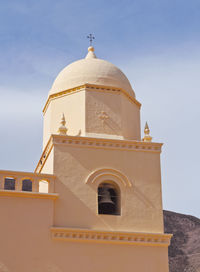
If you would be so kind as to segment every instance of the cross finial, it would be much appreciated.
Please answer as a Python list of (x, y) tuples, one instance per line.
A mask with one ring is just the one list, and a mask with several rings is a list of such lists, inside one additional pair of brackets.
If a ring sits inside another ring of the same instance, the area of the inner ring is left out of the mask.
[(90, 34), (86, 37), (88, 38), (90, 42), (90, 46), (92, 46), (92, 43), (95, 38), (93, 35), (94, 34)]

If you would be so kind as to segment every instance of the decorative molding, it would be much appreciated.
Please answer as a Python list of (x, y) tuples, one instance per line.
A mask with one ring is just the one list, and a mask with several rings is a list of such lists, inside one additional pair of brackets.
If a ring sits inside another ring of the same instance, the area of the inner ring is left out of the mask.
[(113, 177), (118, 180), (119, 180), (122, 185), (130, 187), (132, 186), (132, 184), (125, 175), (120, 172), (120, 171), (113, 169), (97, 169), (99, 170), (95, 170), (92, 174), (91, 173), (88, 177), (86, 181), (86, 183), (90, 184), (94, 183), (100, 179), (104, 176), (110, 176), (112, 181), (112, 179)]
[(172, 236), (171, 234), (163, 234), (143, 233), (123, 232), (111, 231), (89, 230), (83, 229), (63, 228), (57, 227), (53, 227), (49, 230), (51, 230), (52, 240), (60, 240), (76, 242), (90, 242), (97, 243), (120, 244), (124, 244), (144, 246), (151, 246), (168, 247), (170, 244), (170, 240)]
[(47, 199), (56, 200), (57, 199), (59, 195), (55, 193), (46, 193), (32, 192), (20, 191), (4, 190), (0, 190), (0, 196), (18, 197), (27, 198), (32, 198), (43, 199)]
[(47, 143), (45, 148), (42, 154), (36, 167), (34, 172), (36, 173), (40, 173), (42, 169), (45, 164), (46, 161), (48, 157), (51, 152), (52, 148), (53, 148), (52, 137), (50, 137), (48, 142)]
[(31, 180), (36, 177), (42, 180), (47, 180), (48, 182), (48, 179), (55, 179), (56, 176), (51, 174), (46, 174), (31, 172), (16, 171), (4, 170), (0, 170), (0, 176), (6, 177), (10, 177), (16, 179), (18, 177), (22, 178), (23, 179), (28, 179), (30, 178)]
[(95, 148), (108, 149), (123, 150), (134, 151), (138, 151), (160, 153), (162, 144), (161, 143), (143, 142), (131, 140), (110, 139), (100, 138), (96, 138), (72, 136), (51, 135), (53, 142), (53, 144), (62, 144), (71, 145), (79, 147)]
[(91, 91), (89, 90), (101, 91), (108, 92), (112, 91), (120, 93), (120, 92), (124, 94), (132, 103), (136, 105), (140, 108), (141, 107), (141, 103), (138, 101), (137, 101), (135, 97), (131, 96), (130, 95), (128, 92), (121, 88), (119, 88), (108, 86), (100, 85), (90, 84), (88, 83), (84, 85), (87, 89), (87, 90)]
[(161, 153), (161, 148), (163, 144), (161, 143), (146, 142), (130, 140), (111, 139), (99, 138), (95, 138), (79, 136), (59, 135), (52, 134), (44, 150), (35, 170), (36, 173), (40, 173), (54, 145), (58, 144), (67, 145), (80, 148), (92, 148), (103, 149), (118, 150), (122, 150), (138, 152), (142, 152)]
[(51, 100), (67, 95), (72, 93), (81, 91), (87, 89), (87, 91), (93, 91), (93, 90), (97, 91), (106, 92), (120, 92), (124, 94), (129, 100), (140, 108), (141, 107), (141, 103), (137, 101), (134, 97), (130, 96), (126, 91), (120, 88), (104, 86), (102, 85), (98, 85), (90, 84), (86, 83), (86, 84), (69, 89), (62, 91), (59, 92), (54, 94), (50, 94), (44, 107), (43, 112), (44, 113), (45, 113)]
[(49, 96), (45, 105), (43, 109), (43, 114), (45, 113), (51, 100), (67, 95), (73, 92), (73, 93), (76, 92), (77, 92), (83, 89), (84, 87), (84, 85), (83, 85), (73, 88), (58, 92), (58, 93), (53, 94), (49, 95)]

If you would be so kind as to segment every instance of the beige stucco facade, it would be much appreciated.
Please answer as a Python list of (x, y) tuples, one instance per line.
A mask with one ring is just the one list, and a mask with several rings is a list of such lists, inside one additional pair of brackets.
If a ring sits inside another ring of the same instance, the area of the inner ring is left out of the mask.
[(107, 87), (100, 85), (85, 84), (76, 88), (67, 90), (59, 94), (51, 95), (48, 99), (44, 109), (44, 130), (43, 147), (45, 148), (51, 134), (56, 134), (58, 130), (58, 126), (62, 112), (66, 116), (67, 126), (69, 128), (68, 135), (76, 135), (117, 139), (141, 140), (140, 129), (140, 104), (136, 99), (131, 97), (125, 91), (115, 88)]
[[(140, 110), (141, 104), (136, 100), (134, 91), (125, 75), (114, 65), (102, 60), (97, 59), (94, 53), (94, 49), (90, 47), (87, 57), (68, 66), (57, 76), (50, 92), (47, 101), (43, 110), (44, 118), (43, 152), (34, 173), (0, 171), (0, 212), (1, 216), (0, 233), (0, 271), (26, 272), (56, 272), (73, 271), (120, 272), (124, 271), (153, 272), (168, 272), (168, 249), (171, 235), (164, 234), (163, 225), (160, 161), (160, 156), (162, 144), (152, 142), (147, 125), (144, 140), (141, 139), (140, 118)], [(110, 194), (106, 204), (117, 206), (117, 213), (110, 213), (105, 208), (103, 214), (100, 209), (105, 195), (100, 194), (99, 188), (103, 185), (110, 186), (106, 192)], [(31, 180), (31, 190), (25, 191), (25, 180)], [(8, 184), (15, 186), (11, 189), (7, 188)], [(45, 184), (49, 186), (45, 192)], [(61, 124), (60, 123), (62, 114), (64, 114)]]

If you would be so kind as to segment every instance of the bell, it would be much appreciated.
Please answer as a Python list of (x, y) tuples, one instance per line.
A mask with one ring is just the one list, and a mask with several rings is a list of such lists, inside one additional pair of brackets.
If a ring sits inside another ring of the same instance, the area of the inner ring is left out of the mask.
[(99, 214), (114, 214), (115, 212), (115, 203), (112, 201), (111, 196), (109, 190), (109, 188), (107, 187), (102, 187), (101, 189), (100, 187), (99, 198)]

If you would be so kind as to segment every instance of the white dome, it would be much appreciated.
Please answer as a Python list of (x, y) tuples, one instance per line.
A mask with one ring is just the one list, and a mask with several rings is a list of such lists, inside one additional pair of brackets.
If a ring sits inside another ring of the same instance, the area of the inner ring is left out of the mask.
[(54, 82), (50, 91), (49, 95), (55, 94), (62, 91), (83, 85), (87, 83), (89, 84), (120, 88), (126, 91), (130, 96), (135, 97), (134, 92), (129, 81), (122, 71), (110, 62), (100, 59), (96, 58), (93, 47), (88, 47), (88, 53), (85, 59), (82, 59), (72, 63), (64, 68), (58, 75)]

